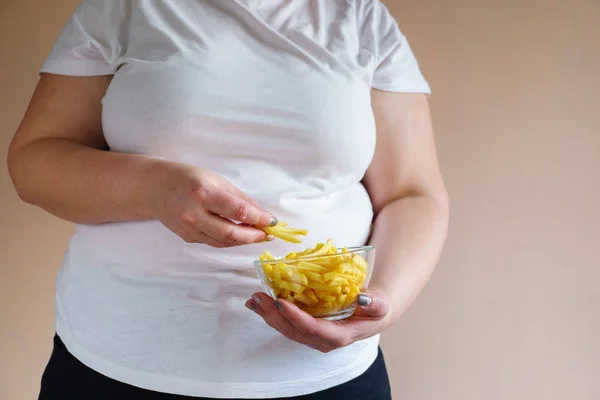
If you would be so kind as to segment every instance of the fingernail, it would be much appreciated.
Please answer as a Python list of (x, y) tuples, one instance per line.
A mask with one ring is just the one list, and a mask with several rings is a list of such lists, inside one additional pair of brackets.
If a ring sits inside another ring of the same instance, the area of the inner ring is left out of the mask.
[(245, 304), (246, 308), (248, 308), (250, 310), (255, 312), (256, 310), (256, 306), (254, 302), (250, 301)]
[(277, 300), (273, 302), (275, 303), (274, 304), (278, 311), (282, 312), (283, 310), (283, 305)]
[(271, 242), (275, 240), (275, 237), (272, 235), (268, 235), (264, 241), (267, 242)]
[(262, 304), (262, 300), (260, 296), (256, 294), (253, 294), (251, 297), (254, 302), (260, 306)]
[(269, 222), (268, 226), (271, 227), (273, 227), (277, 225), (279, 221), (278, 220), (277, 218), (273, 217), (272, 217)]
[(358, 297), (358, 305), (362, 307), (366, 307), (372, 304), (372, 299), (369, 295), (363, 294), (359, 294)]

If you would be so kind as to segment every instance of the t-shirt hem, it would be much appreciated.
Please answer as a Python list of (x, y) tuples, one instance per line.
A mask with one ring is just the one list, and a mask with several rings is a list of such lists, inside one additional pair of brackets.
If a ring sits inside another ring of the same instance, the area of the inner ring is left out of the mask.
[(113, 67), (103, 62), (87, 60), (47, 60), (40, 69), (40, 73), (49, 73), (61, 75), (76, 76), (94, 76), (113, 75), (115, 71), (114, 71)]
[(183, 378), (167, 377), (150, 373), (135, 371), (95, 356), (76, 343), (69, 333), (62, 331), (58, 322), (55, 330), (70, 353), (86, 366), (105, 376), (123, 383), (153, 391), (183, 396), (206, 397), (223, 399), (234, 398), (272, 398), (302, 396), (328, 389), (347, 382), (363, 374), (373, 363), (376, 359), (379, 340), (379, 335), (366, 340), (371, 341), (362, 352), (356, 355), (356, 362), (342, 369), (335, 370), (323, 375), (296, 381), (259, 383), (249, 382), (224, 383), (200, 381), (193, 381)]

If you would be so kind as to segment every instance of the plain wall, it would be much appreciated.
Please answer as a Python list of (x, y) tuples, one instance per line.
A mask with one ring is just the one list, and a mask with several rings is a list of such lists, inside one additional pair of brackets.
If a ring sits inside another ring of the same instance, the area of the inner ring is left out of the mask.
[[(441, 263), (424, 293), (396, 327), (385, 333), (383, 342), (395, 396), (399, 400), (553, 400), (596, 400), (600, 398), (600, 251), (594, 248), (600, 240), (600, 8), (599, 0), (440, 0), (394, 1), (386, 1), (401, 23), (433, 88), (432, 105), (442, 166), (452, 199), (452, 219), (448, 242)], [(54, 279), (74, 227), (18, 200), (8, 176), (4, 161), (8, 143), (21, 118), (38, 77), (37, 72), (64, 23), (76, 5), (77, 0), (5, 0), (0, 3), (0, 171), (0, 400), (36, 399), (40, 377), (50, 353), (54, 311)]]

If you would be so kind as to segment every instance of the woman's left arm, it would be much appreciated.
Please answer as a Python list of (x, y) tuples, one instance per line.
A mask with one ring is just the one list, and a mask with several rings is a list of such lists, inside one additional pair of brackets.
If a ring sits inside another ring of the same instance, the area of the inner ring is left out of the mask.
[(272, 327), (288, 338), (323, 352), (328, 352), (382, 332), (400, 317), (412, 303), (425, 285), (438, 260), (446, 235), (449, 211), (447, 194), (439, 169), (427, 97), (422, 94), (393, 93), (373, 90), (372, 102), (377, 128), (377, 143), (374, 158), (364, 178), (364, 184), (371, 198), (375, 214), (375, 218), (371, 241), (377, 248), (375, 268), (367, 291), (359, 296), (358, 308), (353, 317), (335, 322), (313, 318), (291, 303), (284, 300), (273, 301), (266, 293), (255, 293), (245, 306), (257, 313)]
[(374, 90), (371, 94), (377, 129), (377, 143), (374, 158), (363, 180), (373, 204), (375, 216), (371, 242), (376, 248), (376, 266), (368, 289), (382, 294), (389, 304), (389, 311), (386, 316), (385, 328), (398, 319), (413, 302), (424, 286), (438, 261), (446, 236), (449, 214), (448, 197), (439, 167), (427, 97), (423, 94), (409, 94), (385, 92)]

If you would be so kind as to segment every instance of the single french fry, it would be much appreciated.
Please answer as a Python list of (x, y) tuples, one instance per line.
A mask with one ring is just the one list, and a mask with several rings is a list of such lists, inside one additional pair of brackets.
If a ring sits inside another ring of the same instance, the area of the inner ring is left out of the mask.
[(308, 230), (306, 229), (289, 228), (289, 231), (294, 234), (297, 235), (305, 236), (308, 234)]
[[(263, 271), (265, 275), (268, 279), (268, 280), (272, 281), (273, 279), (273, 269), (271, 265), (265, 265), (265, 267), (263, 270)], [(267, 268), (268, 267), (270, 268)]]
[(340, 275), (338, 271), (331, 271), (322, 275), (324, 281), (330, 281)]
[(323, 298), (324, 301), (332, 303), (333, 302), (337, 300), (337, 298), (336, 297), (329, 294), (326, 294)]
[(288, 274), (292, 283), (295, 283), (300, 284), (306, 286), (308, 285), (308, 279), (306, 275), (296, 270), (297, 271), (288, 271)]
[(348, 273), (353, 268), (352, 264), (345, 262), (343, 262), (338, 265), (337, 266), (337, 271), (340, 273)]
[(282, 280), (279, 284), (280, 288), (289, 290), (292, 292), (298, 293), (302, 293), (305, 289), (306, 287), (301, 285), (285, 281)]
[(304, 294), (305, 293), (295, 294), (294, 299), (295, 299), (300, 302), (309, 305), (317, 303), (314, 301), (306, 295)]
[(309, 281), (308, 287), (315, 290), (323, 291), (336, 294), (341, 293), (341, 286), (331, 286), (327, 284)]
[(331, 295), (327, 292), (319, 290), (311, 289), (314, 290), (317, 298), (321, 300), (325, 300), (326, 297)]
[(346, 286), (350, 283), (347, 280), (341, 277), (338, 276), (329, 282), (330, 287), (331, 286)]
[(367, 264), (366, 260), (359, 255), (354, 255), (352, 258), (352, 262), (362, 273), (366, 273), (368, 268), (368, 264)]
[(315, 251), (314, 252), (309, 255), (311, 256), (318, 256), (325, 255), (329, 254), (330, 247), (331, 245), (331, 241), (329, 240), (324, 244), (320, 243), (315, 247)]
[(273, 268), (273, 280), (277, 286), (279, 286), (281, 281), (281, 269), (276, 266), (277, 267)]
[(359, 278), (356, 277), (352, 275), (342, 274), (337, 275), (341, 278), (345, 279), (350, 283), (348, 284), (352, 284), (356, 285), (359, 281)]
[(316, 303), (320, 300), (316, 297), (316, 294), (314, 290), (309, 288), (304, 291), (304, 294), (309, 298), (315, 303)]
[(324, 308), (328, 308), (327, 309), (331, 310), (336, 308), (333, 303), (329, 302), (325, 302), (324, 304)]
[(262, 261), (275, 260), (275, 258), (269, 251), (265, 251), (260, 257), (259, 259)]
[(308, 279), (314, 281), (319, 282), (323, 282), (324, 280), (323, 275), (316, 272), (309, 271), (305, 271), (304, 274)]
[(328, 270), (327, 268), (320, 265), (315, 264), (311, 262), (307, 262), (301, 261), (298, 264), (298, 268), (305, 271), (309, 271), (321, 273), (325, 273), (329, 271)]

